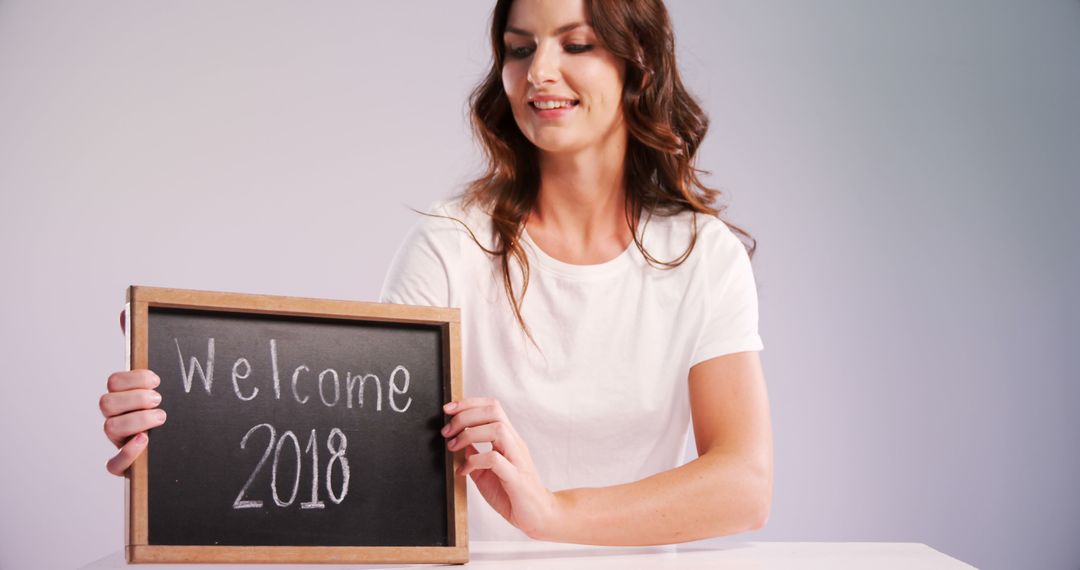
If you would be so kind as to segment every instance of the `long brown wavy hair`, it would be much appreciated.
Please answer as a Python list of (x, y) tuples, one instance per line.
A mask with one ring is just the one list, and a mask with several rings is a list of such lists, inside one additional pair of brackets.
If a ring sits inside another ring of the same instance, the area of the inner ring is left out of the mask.
[[(668, 13), (662, 0), (585, 0), (591, 25), (607, 50), (625, 62), (626, 70), (621, 105), (629, 136), (625, 160), (625, 214), (636, 246), (650, 264), (663, 268), (675, 268), (690, 256), (697, 239), (696, 215), (689, 244), (685, 251), (673, 260), (657, 260), (644, 248), (638, 228), (647, 224), (652, 215), (672, 215), (687, 211), (719, 217), (726, 207), (714, 205), (721, 192), (704, 185), (697, 175), (709, 173), (694, 167), (695, 155), (710, 125), (706, 114), (682, 84), (676, 63), (674, 38)], [(468, 184), (462, 196), (462, 207), (479, 206), (492, 217), (493, 229), (493, 249), (483, 246), (466, 226), (475, 243), (499, 261), (505, 290), (521, 328), (532, 338), (520, 310), (528, 286), (530, 266), (520, 239), (526, 219), (534, 206), (540, 184), (537, 148), (522, 134), (515, 120), (501, 80), (505, 56), (504, 34), (513, 0), (498, 0), (490, 22), (492, 66), (469, 98), (472, 128), (486, 159), (486, 172)], [(726, 224), (740, 237), (752, 258), (757, 242), (744, 230), (730, 223)], [(515, 294), (510, 263), (518, 263), (523, 281), (520, 292)]]

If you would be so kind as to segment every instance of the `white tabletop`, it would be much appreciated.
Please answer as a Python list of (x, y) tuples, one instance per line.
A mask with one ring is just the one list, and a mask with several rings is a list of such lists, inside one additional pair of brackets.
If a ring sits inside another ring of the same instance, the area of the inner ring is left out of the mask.
[[(846, 570), (850, 569), (899, 570), (947, 570), (974, 568), (920, 543), (836, 543), (814, 542), (734, 542), (708, 546), (699, 544), (659, 547), (635, 548), (595, 547), (538, 542), (471, 542), (469, 568), (539, 570), (555, 569), (606, 570), (668, 569), (691, 570), (701, 569), (716, 570)], [(127, 566), (121, 550), (81, 567), (87, 569), (153, 568), (234, 570), (268, 567), (244, 565), (148, 565)], [(320, 565), (272, 565), (273, 570), (326, 570), (334, 568), (358, 568), (356, 566)], [(373, 565), (362, 568), (402, 568), (415, 566)]]

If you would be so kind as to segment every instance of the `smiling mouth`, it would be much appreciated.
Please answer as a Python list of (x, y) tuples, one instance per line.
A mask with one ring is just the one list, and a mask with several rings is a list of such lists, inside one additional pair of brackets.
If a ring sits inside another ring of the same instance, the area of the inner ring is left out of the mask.
[(529, 106), (537, 110), (549, 110), (574, 107), (579, 104), (579, 100), (565, 100), (561, 101), (533, 101), (529, 102)]

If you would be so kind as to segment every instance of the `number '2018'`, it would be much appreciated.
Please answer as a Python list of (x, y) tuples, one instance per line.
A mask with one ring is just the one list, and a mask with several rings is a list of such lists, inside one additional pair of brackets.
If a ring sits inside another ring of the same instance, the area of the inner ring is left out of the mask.
[[(244, 498), (254, 479), (264, 466), (269, 458), (273, 449), (270, 490), (275, 504), (280, 507), (287, 507), (293, 504), (297, 497), (301, 478), (301, 452), (298, 437), (291, 431), (285, 431), (278, 439), (275, 428), (269, 423), (261, 423), (250, 428), (240, 441), (240, 448), (244, 449), (249, 438), (257, 429), (264, 428), (270, 432), (270, 438), (264, 453), (238, 494), (233, 504), (233, 509), (263, 508), (263, 500), (249, 500)], [(340, 429), (334, 427), (327, 438), (326, 446), (331, 455), (326, 470), (325, 487), (331, 501), (339, 505), (345, 498), (348, 492), (350, 474), (348, 458), (344, 456), (348, 440)], [(325, 503), (319, 499), (319, 475), (318, 446), (316, 442), (316, 430), (312, 429), (304, 451), (311, 454), (311, 479), (310, 500), (300, 503), (301, 509), (325, 509)], [(286, 441), (291, 441), (295, 456), (296, 470), (291, 492), (287, 499), (282, 499), (278, 489), (277, 475), (280, 456)], [(336, 494), (332, 485), (332, 475), (335, 464), (339, 465), (342, 475), (340, 489)]]

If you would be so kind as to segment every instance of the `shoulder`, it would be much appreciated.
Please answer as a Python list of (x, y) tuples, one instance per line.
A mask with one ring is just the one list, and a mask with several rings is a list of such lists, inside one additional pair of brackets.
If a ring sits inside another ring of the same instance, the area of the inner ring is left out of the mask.
[(448, 306), (455, 302), (461, 276), (474, 270), (479, 252), (484, 251), (473, 242), (483, 243), (490, 240), (490, 217), (478, 209), (464, 206), (459, 199), (435, 202), (424, 210), (417, 210), (417, 220), (392, 259), (380, 297), (384, 302), (419, 305)]
[(444, 249), (459, 249), (463, 243), (475, 241), (486, 247), (490, 247), (491, 237), (491, 216), (480, 207), (475, 205), (466, 205), (460, 197), (438, 201), (419, 211), (419, 217), (406, 243), (424, 243)]
[(745, 246), (729, 225), (716, 216), (687, 211), (667, 216), (653, 215), (645, 224), (641, 231), (643, 243), (650, 254), (660, 261), (668, 261), (680, 258), (689, 251), (685, 261), (692, 266), (715, 266), (719, 262), (723, 265), (736, 263), (742, 258), (749, 259)]

